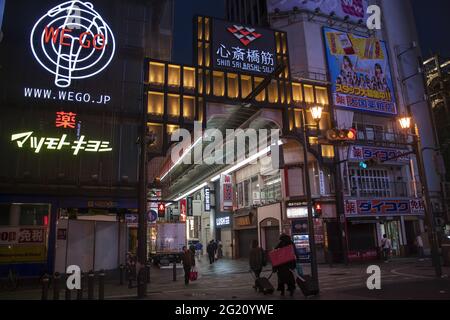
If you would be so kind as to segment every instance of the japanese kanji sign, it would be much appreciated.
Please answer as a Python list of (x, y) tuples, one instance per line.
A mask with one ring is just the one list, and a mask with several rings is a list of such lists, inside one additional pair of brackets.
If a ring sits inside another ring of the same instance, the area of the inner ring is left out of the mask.
[(425, 211), (423, 200), (419, 199), (410, 199), (402, 200), (395, 199), (391, 200), (345, 200), (345, 214), (347, 217), (354, 216), (378, 216), (401, 215), (423, 215)]
[(374, 157), (381, 161), (394, 162), (409, 163), (410, 159), (409, 155), (403, 155), (408, 151), (403, 150), (384, 148), (373, 147), (361, 146), (351, 146), (350, 152), (349, 159), (355, 161), (363, 161), (374, 158)]
[(56, 113), (56, 126), (57, 128), (61, 128), (68, 129), (68, 128), (75, 129), (76, 123), (76, 114), (71, 112), (66, 112), (62, 111)]
[(213, 31), (213, 64), (216, 69), (224, 69), (237, 72), (251, 73), (265, 75), (272, 73), (275, 69), (277, 64), (275, 40), (275, 34), (272, 30), (260, 28), (256, 28), (235, 24), (220, 20), (214, 20)]
[(39, 137), (33, 136), (33, 132), (21, 133), (11, 135), (11, 142), (16, 142), (18, 147), (21, 148), (28, 146), (36, 153), (40, 153), (43, 149), (60, 151), (64, 149), (73, 150), (73, 155), (77, 155), (81, 152), (90, 152), (94, 153), (103, 152), (111, 152), (110, 142), (97, 140), (87, 140), (85, 136), (82, 135), (74, 141), (69, 141), (68, 137), (65, 133), (59, 138)]
[(0, 228), (0, 245), (6, 245), (29, 244), (44, 244), (46, 239), (46, 235), (45, 228), (22, 228), (10, 227)]

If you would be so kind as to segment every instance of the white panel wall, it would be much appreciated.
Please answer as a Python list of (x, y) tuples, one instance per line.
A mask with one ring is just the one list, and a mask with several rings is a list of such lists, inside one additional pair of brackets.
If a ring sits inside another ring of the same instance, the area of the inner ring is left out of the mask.
[(80, 267), (83, 272), (86, 272), (92, 270), (94, 266), (94, 222), (88, 221), (70, 220), (68, 231), (68, 244), (67, 261), (67, 265), (76, 265)]
[(95, 266), (94, 270), (111, 270), (117, 268), (119, 247), (119, 222), (96, 222), (95, 229)]

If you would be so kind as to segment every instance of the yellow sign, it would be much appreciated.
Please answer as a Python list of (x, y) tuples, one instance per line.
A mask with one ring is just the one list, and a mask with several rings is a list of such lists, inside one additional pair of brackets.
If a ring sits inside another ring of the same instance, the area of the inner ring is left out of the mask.
[(0, 246), (0, 264), (24, 263), (39, 262), (46, 262), (47, 258), (46, 249), (45, 245), (33, 246), (12, 245), (10, 246)]

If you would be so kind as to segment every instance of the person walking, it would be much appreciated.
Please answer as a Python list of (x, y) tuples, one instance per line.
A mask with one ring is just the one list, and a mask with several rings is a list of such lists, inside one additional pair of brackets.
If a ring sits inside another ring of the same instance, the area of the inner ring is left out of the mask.
[(207, 251), (210, 263), (211, 265), (214, 261), (214, 246), (213, 244), (214, 240), (211, 240), (209, 244), (207, 246)]
[(197, 242), (199, 243), (196, 243), (195, 248), (196, 252), (196, 256), (200, 259), (202, 255), (202, 252), (203, 246), (201, 242)]
[(418, 257), (419, 261), (424, 261), (424, 245), (423, 240), (421, 234), (418, 234), (415, 241), (417, 248), (418, 253)]
[[(285, 292), (286, 285), (289, 292), (291, 297), (292, 295), (293, 297), (296, 286), (295, 279), (293, 274), (291, 270), (296, 270), (296, 260), (291, 261), (273, 268), (273, 272), (276, 272), (278, 277), (278, 286), (277, 290), (280, 291), (282, 296), (284, 296)], [(280, 237), (280, 241), (275, 249), (283, 248), (292, 245), (294, 251), (294, 244), (291, 239), (291, 237), (283, 233)]]
[(214, 260), (215, 262), (218, 258), (217, 254), (218, 248), (218, 241), (214, 240), (213, 241), (214, 256)]
[(392, 245), (391, 241), (387, 236), (385, 233), (381, 242), (382, 249), (384, 261), (385, 263), (389, 262), (389, 258), (392, 247)]
[(223, 247), (221, 241), (218, 241), (217, 257), (218, 259), (222, 259), (223, 257)]
[(263, 268), (265, 265), (265, 254), (262, 248), (259, 247), (258, 242), (257, 240), (253, 240), (252, 243), (252, 247), (250, 251), (249, 258), (249, 263), (251, 271), (255, 274), (256, 278), (259, 278)]
[(192, 267), (195, 265), (195, 259), (193, 263), (193, 259), (191, 251), (192, 250), (188, 250), (186, 246), (183, 246), (182, 262), (183, 264), (185, 282), (185, 286), (189, 284), (189, 278)]

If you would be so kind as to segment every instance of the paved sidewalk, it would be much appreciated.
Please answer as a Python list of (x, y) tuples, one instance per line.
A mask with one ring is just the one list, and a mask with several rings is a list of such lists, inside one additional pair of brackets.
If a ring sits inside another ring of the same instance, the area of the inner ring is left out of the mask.
[[(381, 272), (382, 290), (371, 291), (367, 289), (366, 282), (369, 276), (366, 271), (369, 264), (336, 265), (332, 267), (325, 265), (319, 265), (319, 277), (321, 292), (320, 296), (312, 299), (336, 299), (340, 300), (351, 299), (355, 300), (362, 299), (450, 299), (450, 279), (435, 279), (430, 260), (420, 261), (413, 259), (398, 259), (388, 263), (378, 262)], [(198, 280), (185, 287), (182, 268), (177, 269), (177, 281), (173, 281), (172, 269), (160, 269), (155, 267), (151, 269), (151, 282), (148, 286), (148, 294), (147, 299), (159, 300), (163, 299), (180, 300), (252, 300), (305, 299), (298, 289), (293, 298), (287, 297), (280, 297), (278, 293), (266, 296), (255, 292), (252, 288), (254, 281), (249, 269), (247, 260), (220, 260), (211, 265), (204, 256), (197, 264), (200, 276)], [(119, 277), (106, 279), (105, 288), (105, 299), (136, 299), (137, 288), (129, 289), (126, 282), (123, 286), (119, 286)], [(4, 300), (25, 299), (38, 300), (42, 294), (39, 285), (35, 285), (11, 291), (0, 291), (0, 299)], [(265, 267), (262, 276), (269, 276), (271, 272), (271, 267)], [(277, 277), (275, 273), (270, 280), (276, 287)], [(309, 267), (304, 265), (304, 273), (309, 275)], [(443, 268), (445, 274), (450, 275), (450, 268)], [(96, 281), (95, 297), (98, 298), (98, 285)], [(62, 291), (59, 298), (64, 299), (64, 291)], [(88, 294), (84, 289), (84, 299)], [(48, 297), (52, 297), (51, 290)], [(71, 299), (75, 299), (74, 292)]]

